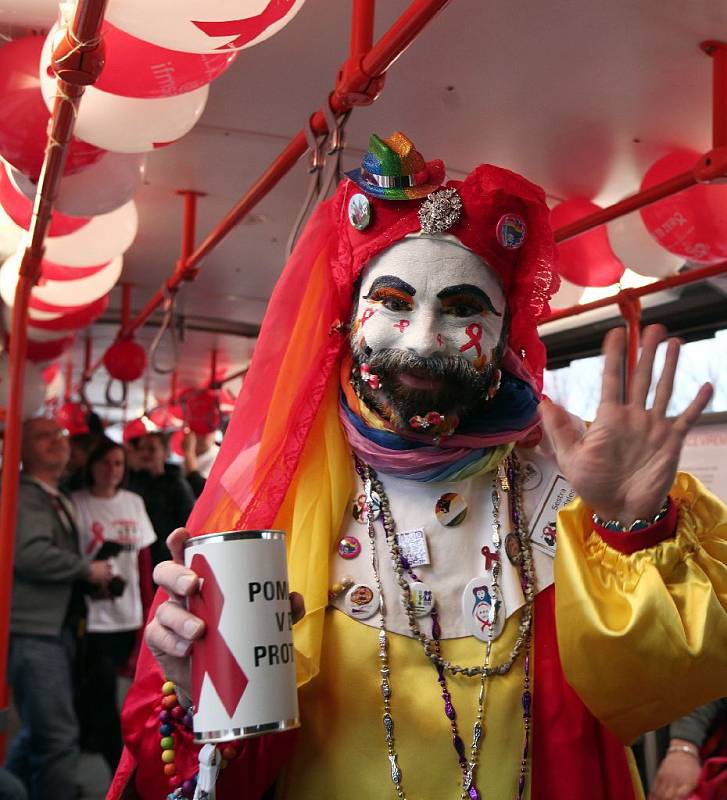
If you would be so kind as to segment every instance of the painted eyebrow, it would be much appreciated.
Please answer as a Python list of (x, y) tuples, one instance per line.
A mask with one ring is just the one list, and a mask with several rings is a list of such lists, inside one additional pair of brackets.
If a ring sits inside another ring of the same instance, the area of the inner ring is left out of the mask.
[(365, 295), (365, 299), (369, 299), (374, 292), (382, 288), (392, 288), (397, 289), (407, 294), (412, 297), (416, 294), (416, 289), (404, 281), (394, 276), (385, 275), (375, 279), (370, 287), (367, 295)]
[(503, 315), (495, 309), (488, 295), (483, 290), (476, 286), (468, 284), (459, 284), (452, 286), (446, 287), (437, 294), (437, 298), (443, 300), (455, 296), (469, 295), (476, 297), (482, 301), (489, 311), (497, 316)]

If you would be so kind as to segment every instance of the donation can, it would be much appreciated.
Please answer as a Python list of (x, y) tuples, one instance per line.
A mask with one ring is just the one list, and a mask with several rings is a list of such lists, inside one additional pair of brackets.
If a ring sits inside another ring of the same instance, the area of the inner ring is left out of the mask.
[(205, 621), (206, 633), (193, 645), (191, 657), (191, 683), (194, 708), (193, 725), (195, 740), (201, 742), (221, 742), (299, 727), (299, 720), (284, 532), (269, 530), (215, 532), (191, 538), (185, 542), (185, 564), (200, 577), (200, 591), (188, 599), (188, 610)]

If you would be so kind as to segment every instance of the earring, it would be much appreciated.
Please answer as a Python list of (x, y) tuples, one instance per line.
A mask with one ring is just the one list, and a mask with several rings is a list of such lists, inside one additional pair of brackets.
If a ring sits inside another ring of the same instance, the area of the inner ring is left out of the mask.
[(502, 376), (501, 372), (498, 368), (493, 374), (493, 379), (487, 391), (487, 400), (489, 401), (493, 399), (497, 393), (501, 385), (501, 380)]

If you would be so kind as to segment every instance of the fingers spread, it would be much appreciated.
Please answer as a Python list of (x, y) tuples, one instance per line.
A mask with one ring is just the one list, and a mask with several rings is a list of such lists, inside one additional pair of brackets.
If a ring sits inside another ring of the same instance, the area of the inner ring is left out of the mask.
[(183, 597), (189, 596), (193, 594), (198, 590), (199, 580), (195, 573), (182, 565), (171, 561), (166, 561), (158, 564), (155, 568), (153, 574), (153, 579), (156, 584), (166, 590), (168, 594)]
[(571, 447), (582, 439), (582, 430), (573, 417), (562, 407), (548, 400), (540, 404), (539, 408), (546, 434), (548, 435), (557, 454), (566, 453)]
[(651, 383), (654, 357), (658, 346), (665, 336), (666, 330), (662, 325), (651, 325), (644, 329), (642, 340), (642, 351), (634, 375), (630, 395), (630, 399), (633, 404), (641, 407), (645, 406), (646, 400)]
[(711, 400), (713, 392), (713, 387), (711, 383), (705, 383), (699, 390), (695, 398), (687, 408), (677, 419), (674, 424), (674, 428), (684, 435), (690, 430), (697, 421)]
[(672, 395), (675, 374), (680, 352), (680, 344), (678, 340), (674, 339), (670, 339), (668, 343), (665, 357), (664, 366), (656, 388), (652, 410), (658, 415), (664, 417)]
[(618, 327), (610, 330), (606, 336), (603, 344), (604, 364), (601, 399), (602, 403), (609, 402), (616, 403), (621, 401), (621, 394), (623, 382), (624, 359), (626, 338), (624, 328)]

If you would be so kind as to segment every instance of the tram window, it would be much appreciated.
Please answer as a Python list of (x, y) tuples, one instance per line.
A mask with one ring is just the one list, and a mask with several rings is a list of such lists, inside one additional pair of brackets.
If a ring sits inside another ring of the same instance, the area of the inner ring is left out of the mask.
[[(723, 367), (727, 361), (727, 330), (720, 330), (711, 338), (686, 343), (682, 348), (672, 399), (668, 408), (668, 415), (678, 414), (687, 406), (703, 383), (709, 380), (715, 388), (714, 396), (705, 413), (727, 411), (727, 370)], [(586, 420), (593, 420), (599, 403), (601, 386), (602, 356), (573, 360), (569, 366), (554, 370), (546, 370), (544, 377), (544, 392), (555, 402), (559, 403), (572, 413)], [(663, 343), (656, 353), (654, 374), (659, 375), (663, 364), (665, 347)], [(652, 386), (649, 403), (653, 400), (654, 386)]]

